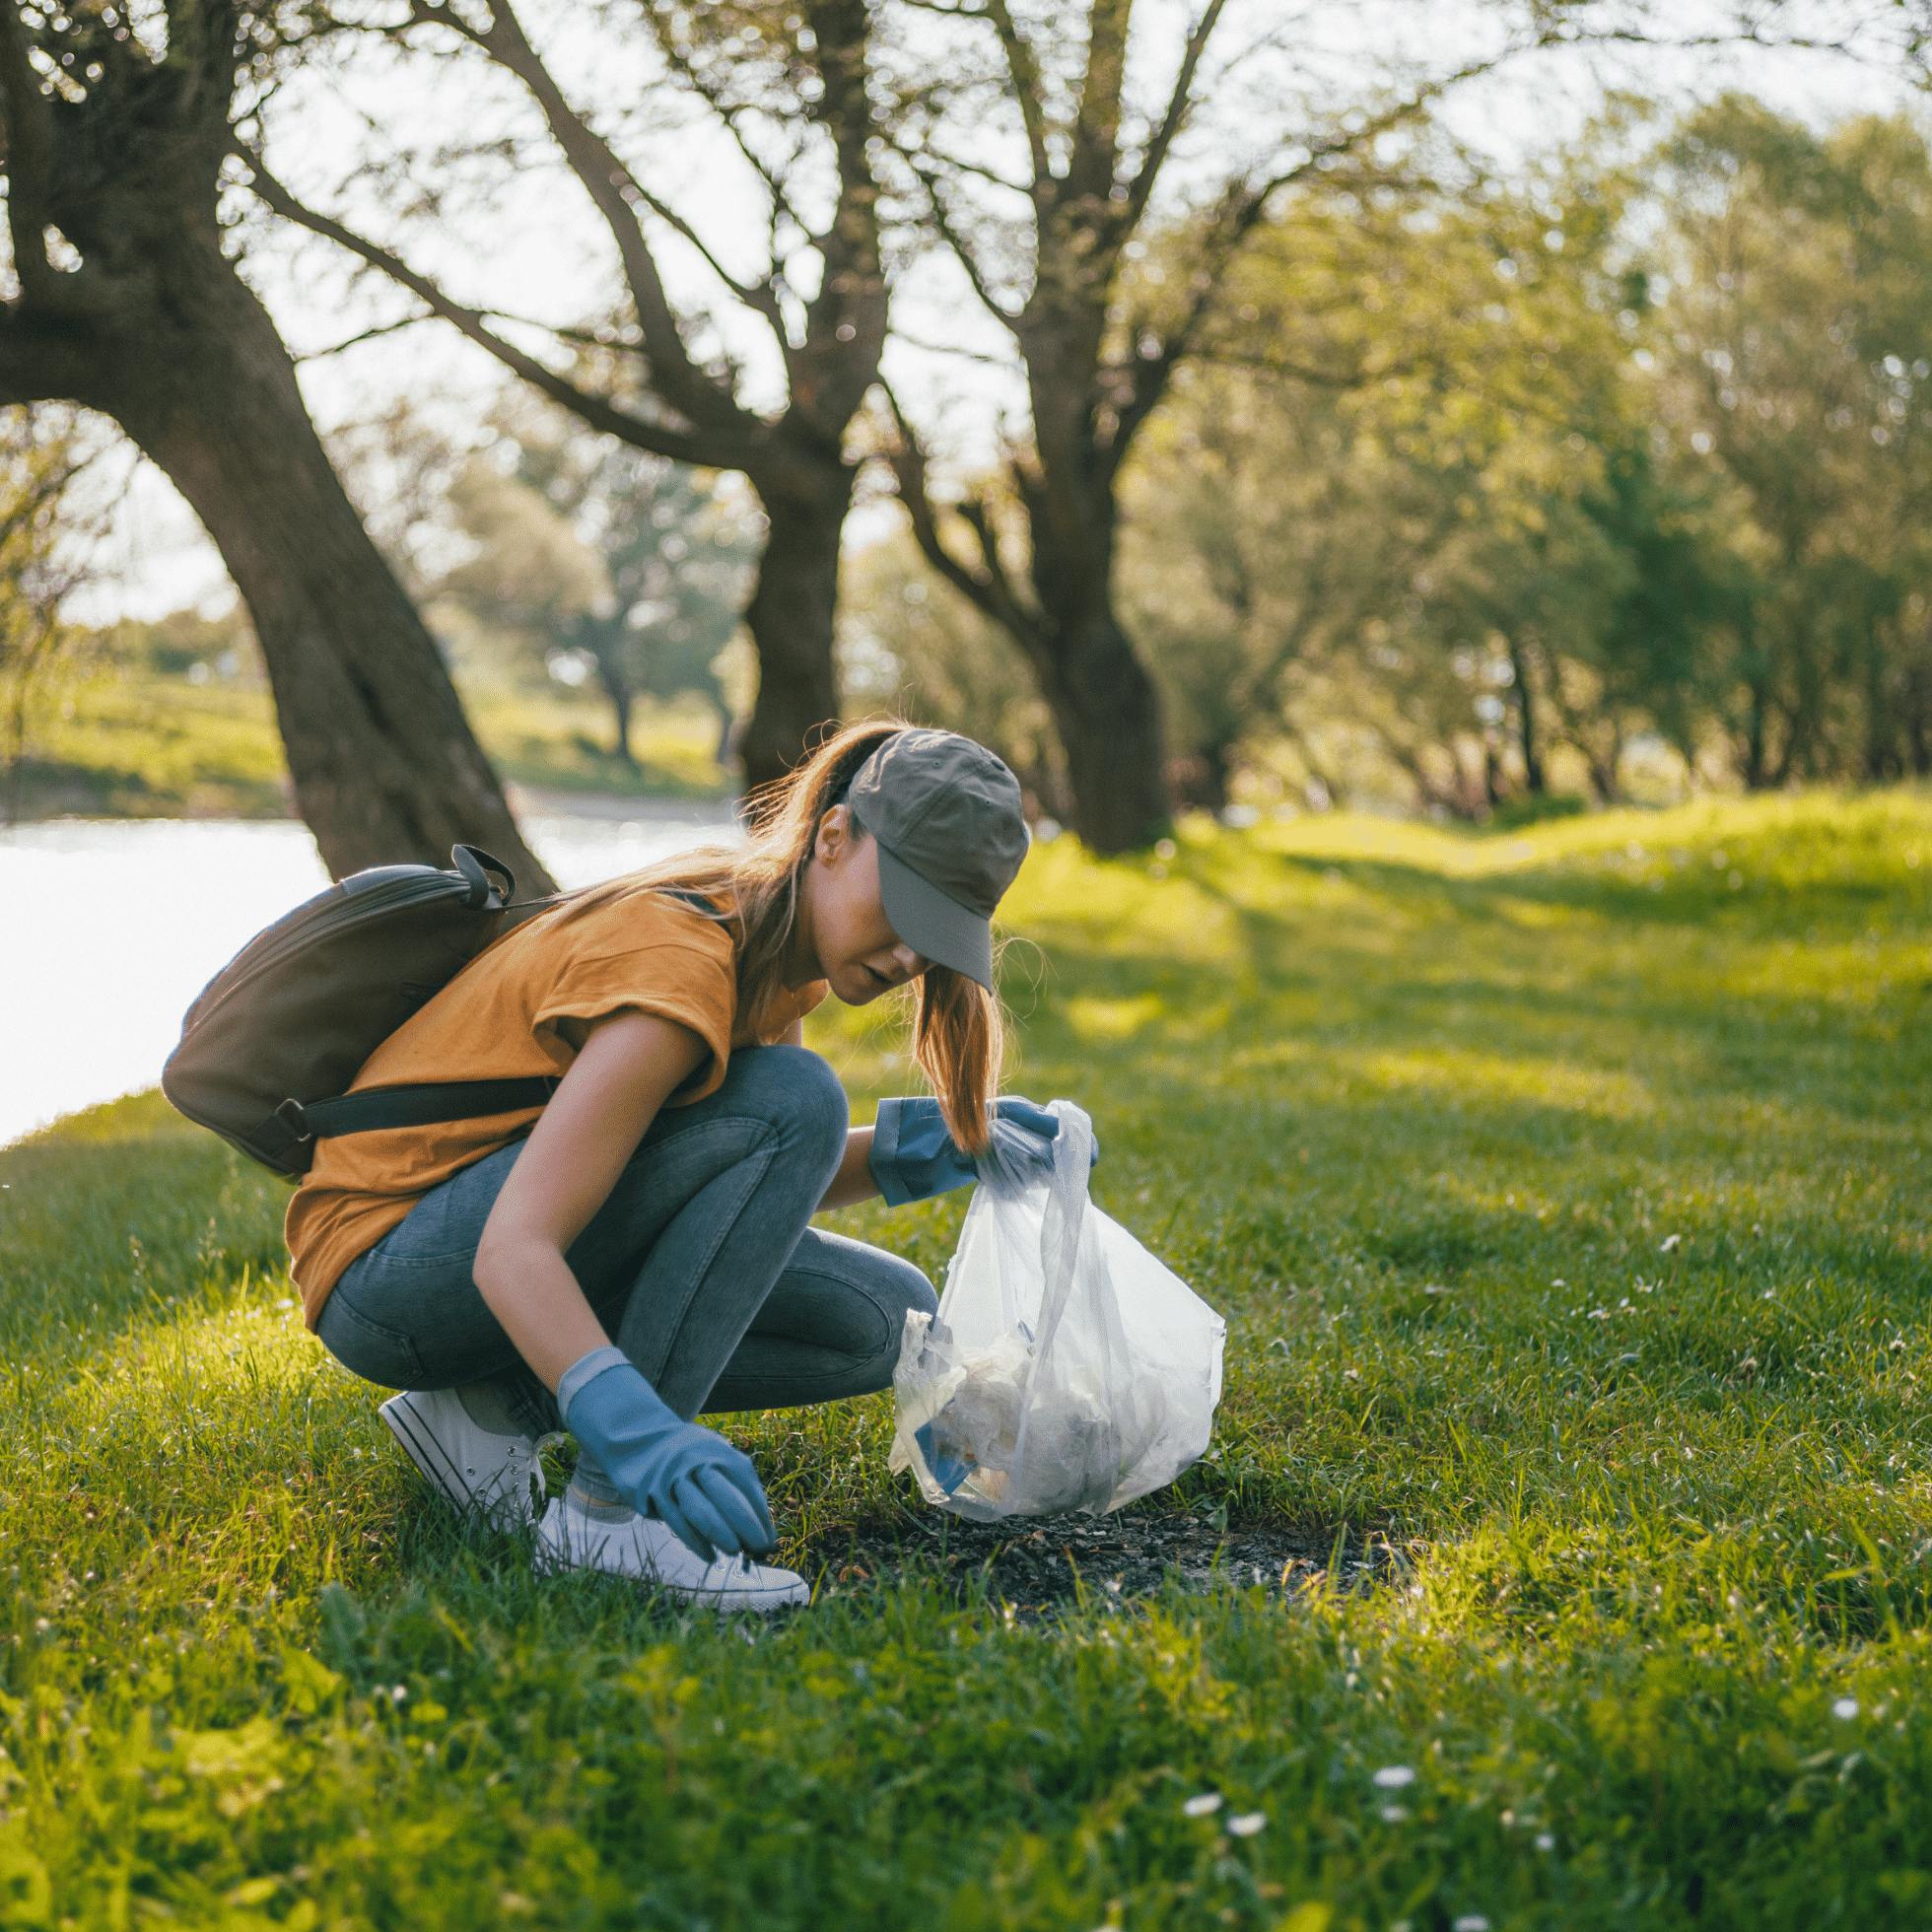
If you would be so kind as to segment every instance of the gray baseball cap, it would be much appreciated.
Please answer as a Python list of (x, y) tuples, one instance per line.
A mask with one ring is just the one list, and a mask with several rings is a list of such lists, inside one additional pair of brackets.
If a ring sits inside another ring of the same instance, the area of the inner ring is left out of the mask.
[(917, 726), (894, 733), (865, 760), (852, 781), (845, 799), (862, 828), (877, 842), (881, 904), (898, 937), (926, 958), (994, 988), (990, 917), (1023, 862), (1030, 841), (1017, 779), (1000, 757), (968, 736)]

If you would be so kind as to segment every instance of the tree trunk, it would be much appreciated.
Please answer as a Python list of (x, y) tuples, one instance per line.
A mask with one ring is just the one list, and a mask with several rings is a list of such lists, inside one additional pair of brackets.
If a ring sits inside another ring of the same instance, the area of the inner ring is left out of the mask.
[(1905, 679), (1902, 725), (1908, 768), (1912, 776), (1922, 779), (1932, 775), (1932, 623), (1928, 623), (1919, 643), (1917, 656), (1909, 663)]
[(1745, 792), (1761, 793), (1769, 788), (1769, 719), (1771, 708), (1771, 667), (1760, 640), (1756, 620), (1748, 620), (1743, 641), (1743, 669), (1749, 706), (1745, 715)]
[(615, 659), (615, 647), (608, 652), (592, 651), (599, 681), (612, 712), (613, 756), (635, 768), (638, 763), (631, 742), (632, 715), (635, 695), (629, 679)]
[(1193, 751), (1169, 764), (1169, 789), (1177, 802), (1220, 815), (1228, 805), (1233, 763), (1234, 742), (1216, 737), (1207, 741), (1198, 741)]
[(1483, 741), (1482, 782), (1484, 802), (1486, 809), (1492, 812), (1504, 801), (1500, 756), (1495, 742), (1486, 733)]
[(760, 687), (738, 743), (746, 790), (784, 776), (840, 713), (833, 651), (839, 578), (841, 533), (855, 480), (854, 470), (842, 462), (828, 459), (783, 481), (753, 474), (768, 520), (767, 540), (744, 620), (757, 654)]
[(1609, 746), (1601, 747), (1594, 743), (1583, 747), (1593, 791), (1599, 803), (1607, 807), (1617, 804), (1621, 798), (1621, 770), (1623, 751), (1623, 732), (1622, 723), (1614, 720)]
[(1743, 781), (1747, 791), (1754, 792), (1769, 789), (1771, 783), (1767, 771), (1767, 719), (1769, 707), (1766, 672), (1747, 672), (1748, 710), (1746, 724)]
[(1533, 796), (1541, 796), (1547, 789), (1531, 675), (1528, 650), (1511, 634), (1504, 639), (1514, 678), (1520, 754), (1523, 762), (1525, 792)]
[(1788, 706), (1780, 703), (1775, 707), (1784, 720), (1784, 740), (1774, 766), (1768, 776), (1767, 789), (1781, 789), (1806, 775), (1804, 767), (1809, 758), (1812, 738), (1817, 720), (1816, 708), (1801, 704)]
[(1890, 663), (1877, 624), (1868, 611), (1861, 640), (1865, 689), (1864, 775), (1867, 784), (1880, 785), (1899, 775), (1903, 764), (1898, 753), (1902, 707), (1894, 704), (1886, 686)]
[(549, 874), (518, 833), (496, 776), (474, 738), (436, 645), (349, 502), (303, 405), (291, 361), (263, 308), (209, 237), (209, 244), (168, 250), (165, 300), (152, 314), (117, 317), (115, 353), (98, 372), (103, 405), (172, 481), (208, 529), (248, 608), (268, 671), (300, 814), (309, 825), (332, 875), (404, 860), (447, 864), (451, 844), (474, 841), (512, 866), (523, 893), (553, 890)]
[(1307, 734), (1295, 722), (1291, 712), (1284, 715), (1279, 722), (1283, 734), (1301, 761), (1305, 774), (1303, 791), (1305, 796), (1310, 786), (1318, 788), (1320, 795), (1331, 805), (1345, 802), (1350, 790), (1327, 769), (1316, 753)]
[(1109, 607), (1093, 609), (1053, 642), (1049, 652), (1035, 660), (1066, 758), (1073, 810), (1072, 827), (1090, 851), (1106, 857), (1143, 848), (1171, 829), (1161, 717), (1157, 690)]

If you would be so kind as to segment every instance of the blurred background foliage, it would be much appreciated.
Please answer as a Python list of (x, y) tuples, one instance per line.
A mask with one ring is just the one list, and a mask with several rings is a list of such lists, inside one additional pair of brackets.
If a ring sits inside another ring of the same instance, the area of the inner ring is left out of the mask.
[[(1115, 602), (1162, 700), (1169, 796), (1222, 814), (1352, 804), (1473, 821), (1811, 782), (1877, 784), (1932, 774), (1932, 157), (1923, 116), (1865, 114), (1821, 130), (1734, 95), (1663, 121), (1639, 100), (1615, 96), (1579, 138), (1507, 179), (1462, 165), (1445, 133), (1413, 144), (1403, 167), (1317, 173), (1280, 200), (1227, 278), (1123, 473)], [(498, 769), (526, 783), (617, 792), (724, 793), (759, 673), (741, 621), (765, 521), (742, 477), (680, 463), (602, 435), (518, 383), (464, 437), (402, 405), (332, 433), (336, 469), (437, 640)], [(0, 653), (5, 812), (287, 810), (265, 683), (241, 609), (88, 627), (60, 618), (61, 587), (85, 577), (100, 518), (62, 512), (62, 480), (103, 444), (98, 420), (39, 408), (0, 415)], [(1021, 775), (1038, 814), (1072, 821), (1064, 736), (1015, 641), (877, 516), (846, 542), (835, 654), (847, 713), (890, 704), (997, 746)], [(1128, 312), (1154, 328), (1200, 243), (1184, 215), (1130, 247)], [(962, 479), (1016, 567), (1028, 544), (1012, 464)], [(866, 419), (872, 449), (887, 452), (894, 430), (881, 406)]]

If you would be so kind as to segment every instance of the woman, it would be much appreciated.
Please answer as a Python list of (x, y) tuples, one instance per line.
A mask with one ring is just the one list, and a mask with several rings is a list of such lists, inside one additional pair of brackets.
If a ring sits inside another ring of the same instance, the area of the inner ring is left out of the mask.
[[(1051, 1163), (1055, 1117), (1023, 1098), (994, 1100), (1002, 1051), (989, 920), (1029, 845), (1016, 780), (1000, 758), (968, 738), (887, 721), (849, 725), (754, 799), (749, 844), (703, 848), (572, 895), (498, 937), (377, 1050), (351, 1088), (561, 1072), (548, 1104), (485, 1118), (325, 1138), (288, 1209), (286, 1233), (308, 1324), (344, 1366), (398, 1393), (380, 1411), (408, 1455), (454, 1505), (528, 1523), (542, 1495), (536, 1442), (562, 1423), (581, 1445), (573, 1482), (536, 1524), (536, 1565), (611, 1570), (723, 1606), (769, 1609), (809, 1595), (796, 1573), (749, 1561), (777, 1544), (769, 1507), (750, 1458), (693, 1418), (702, 1412), (795, 1406), (889, 1387), (906, 1310), (937, 1306), (925, 1275), (901, 1257), (807, 1225), (814, 1212), (880, 1194), (897, 1205), (967, 1183), (991, 1146), (1023, 1165)], [(846, 1095), (828, 1063), (800, 1046), (802, 1016), (830, 992), (853, 1006), (912, 986), (912, 1055), (936, 1094), (881, 1102), (874, 1127), (849, 1129)]]

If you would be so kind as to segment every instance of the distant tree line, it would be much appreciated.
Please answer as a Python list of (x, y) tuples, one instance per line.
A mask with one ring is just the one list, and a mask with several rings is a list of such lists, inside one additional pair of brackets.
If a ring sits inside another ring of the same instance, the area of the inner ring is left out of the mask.
[[(1219, 798), (1255, 731), (1287, 730), (1315, 773), (1347, 729), (1368, 734), (1425, 797), (1458, 809), (1549, 786), (1549, 747), (1572, 746), (1611, 793), (1631, 731), (1660, 732), (1705, 763), (1714, 729), (1749, 784), (1840, 770), (1914, 770), (1921, 738), (1907, 515), (1878, 509), (1879, 479), (1919, 450), (1903, 212), (1924, 149), (1899, 125), (1884, 159), (1734, 106), (1653, 160), (1680, 187), (1655, 238), (1622, 219), (1656, 184), (1582, 156), (1534, 192), (1441, 166), (1430, 112), (1454, 88), (1553, 47), (1670, 42), (1680, 26), (1656, 0), (1508, 0), (1483, 11), (1466, 44), (1419, 31), (1333, 86), (1272, 8), (1203, 0), (1158, 51), (1134, 1), (640, 0), (520, 10), (510, 0), (0, 0), (0, 97), (13, 292), (0, 303), (0, 401), (76, 402), (112, 420), (171, 477), (220, 547), (261, 643), (299, 805), (334, 870), (477, 837), (539, 882), (399, 561), (376, 542), (307, 414), (291, 358), (244, 270), (268, 225), (318, 237), (391, 294), (389, 328), (439, 327), (486, 352), (607, 452), (524, 451), (513, 472), (471, 478), (474, 516), (502, 518), (520, 489), (568, 506), (577, 536), (736, 474), (759, 505), (699, 594), (663, 582), (663, 543), (608, 524), (572, 608), (529, 603), (516, 620), (593, 667), (623, 724), (651, 619), (694, 631), (722, 577), (741, 578), (757, 693), (736, 744), (747, 783), (776, 775), (840, 707), (841, 532), (866, 466), (891, 480), (924, 567), (1028, 696), (1026, 762), (1072, 827), (1103, 852), (1154, 837), (1177, 797)], [(900, 275), (937, 260), (1005, 336), (1027, 404), (992, 473), (963, 476), (922, 405), (882, 380)], [(593, 313), (538, 323), (460, 214), (536, 169), (583, 204), (607, 238), (612, 281)], [(765, 204), (764, 234), (719, 233), (703, 196), (672, 198), (663, 158), (693, 116), (736, 155)], [(304, 145), (299, 76), (318, 63), (376, 129), (369, 153)], [(1922, 60), (1921, 8), (1845, 0), (1832, 32), (1868, 59)], [(398, 80), (478, 104), (460, 138), (396, 117)], [(1818, 42), (1815, 10), (1756, 0), (1735, 21), (1753, 40)], [(483, 563), (449, 594), (516, 599)], [(1242, 76), (1287, 74), (1258, 124)], [(1852, 378), (1875, 354), (1891, 389), (1875, 400)], [(1838, 385), (1804, 380), (1818, 340)], [(909, 654), (905, 689), (944, 675)]]
[[(1563, 786), (1607, 802), (1624, 795), (1634, 753), (1667, 754), (1686, 783), (1877, 782), (1932, 774), (1932, 155), (1922, 122), (1866, 116), (1820, 134), (1744, 100), (1725, 100), (1660, 133), (1633, 110), (1602, 124), (1527, 181), (1456, 195), (1327, 181), (1298, 193), (1257, 241), (1125, 484), (1122, 606), (1163, 692), (1175, 795), (1218, 808), (1242, 763), (1267, 762), (1317, 797), (1376, 792), (1471, 819)], [(874, 679), (1023, 748), (1056, 798), (1068, 793), (1058, 746), (991, 627), (937, 598), (908, 547), (868, 562), (860, 609)]]

